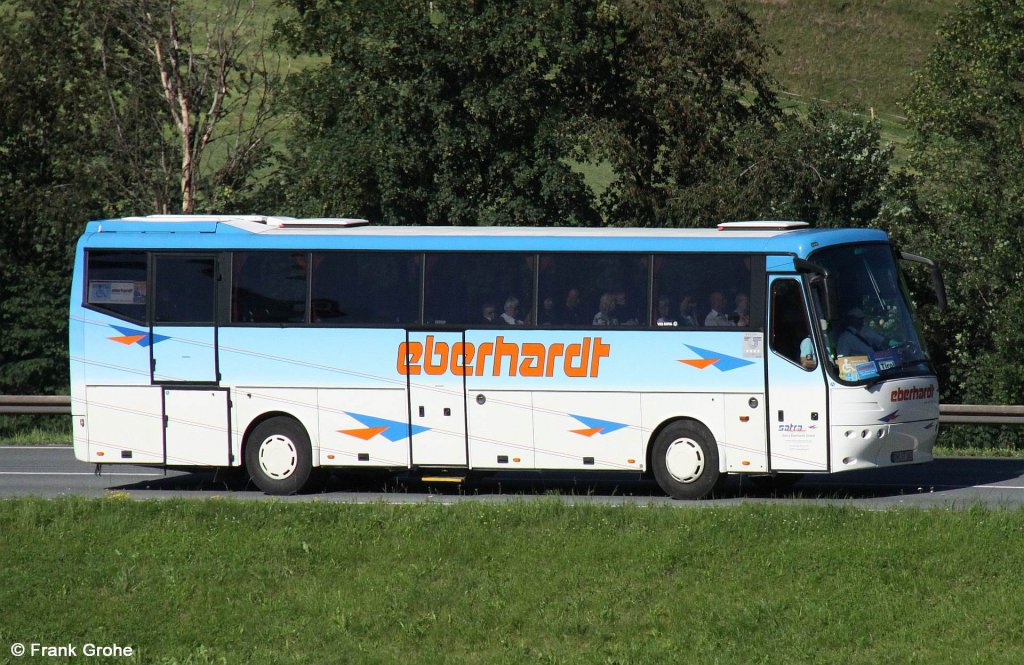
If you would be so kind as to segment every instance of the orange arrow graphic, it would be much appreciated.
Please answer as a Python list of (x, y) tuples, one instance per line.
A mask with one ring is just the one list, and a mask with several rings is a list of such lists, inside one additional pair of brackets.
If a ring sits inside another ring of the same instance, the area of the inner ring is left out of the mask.
[(115, 337), (107, 338), (110, 340), (126, 345), (132, 345), (147, 336), (143, 334), (141, 335), (131, 335)]
[(366, 441), (383, 432), (389, 428), (386, 425), (381, 427), (356, 429), (348, 430), (338, 430), (338, 432), (344, 434), (358, 438)]
[(582, 435), (583, 436), (590, 437), (602, 431), (604, 427), (594, 427), (596, 428), (581, 429), (575, 430), (571, 430), (571, 432)]
[(720, 360), (720, 358), (713, 358), (709, 359), (680, 359), (679, 362), (689, 365), (702, 370), (712, 365)]

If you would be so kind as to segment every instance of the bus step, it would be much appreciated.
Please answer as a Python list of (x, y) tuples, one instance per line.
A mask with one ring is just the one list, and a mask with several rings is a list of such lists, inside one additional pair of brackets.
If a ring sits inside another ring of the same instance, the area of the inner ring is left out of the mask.
[(465, 480), (465, 476), (447, 475), (425, 475), (420, 478), (421, 482), (432, 483), (460, 483)]

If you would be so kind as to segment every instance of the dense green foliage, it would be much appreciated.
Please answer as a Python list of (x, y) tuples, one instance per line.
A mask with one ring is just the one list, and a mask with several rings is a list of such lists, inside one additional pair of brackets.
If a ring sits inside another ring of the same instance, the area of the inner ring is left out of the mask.
[[(752, 21), (736, 9), (712, 17), (698, 0), (623, 3), (542, 1), (454, 3), (431, 15), (424, 3), (406, 1), (337, 3), (294, 0), (297, 17), (281, 26), (282, 37), (295, 52), (325, 56), (328, 61), (295, 77), (292, 101), (298, 124), (281, 199), (288, 210), (313, 214), (360, 214), (389, 223), (573, 225), (598, 223), (602, 216), (613, 224), (684, 225), (712, 218), (691, 191), (705, 187), (707, 170), (732, 155), (737, 132), (751, 121), (766, 121), (775, 107), (763, 66), (765, 54)], [(599, 202), (570, 163), (607, 163), (614, 175)]]
[(966, 401), (1020, 403), (1024, 395), (1024, 363), (1019, 350), (1024, 347), (1024, 304), (1022, 252), (1024, 245), (1024, 4), (1018, 0), (978, 0), (965, 6), (942, 30), (940, 42), (921, 73), (910, 101), (911, 121), (916, 131), (912, 154), (918, 175), (916, 191), (920, 212), (915, 229), (933, 253), (945, 259), (953, 308), (945, 317), (941, 328), (949, 349), (952, 389)]
[[(903, 245), (933, 256), (945, 264), (953, 309), (945, 316), (923, 307), (927, 336), (945, 382), (944, 401), (1024, 402), (1024, 367), (1016, 351), (1024, 340), (1020, 261), (1024, 207), (1024, 64), (1024, 5), (1018, 0), (975, 0), (952, 13), (907, 102), (913, 135), (897, 163), (876, 122), (821, 104), (784, 112), (770, 74), (772, 49), (752, 15), (772, 26), (798, 10), (791, 6), (692, 0), (472, 2), (280, 0), (275, 6), (277, 47), (304, 63), (271, 111), (289, 118), (280, 159), (272, 169), (264, 145), (226, 181), (210, 163), (196, 189), (200, 209), (221, 212), (258, 206), (273, 213), (362, 216), (377, 223), (706, 226), (723, 219), (798, 218), (823, 226), (877, 226)], [(74, 240), (85, 218), (175, 210), (180, 152), (151, 50), (130, 26), (139, 24), (142, 4), (11, 0), (0, 15), (0, 213), (0, 391), (32, 393), (61, 391), (66, 384), (66, 294)], [(822, 33), (864, 40), (886, 22), (865, 0), (836, 7)], [(923, 20), (923, 9), (893, 0), (884, 11)], [(240, 69), (238, 87), (258, 71)], [(183, 18), (194, 5), (171, 3)], [(795, 47), (788, 32), (781, 48)]]
[[(110, 150), (117, 130), (137, 137), (132, 153), (139, 162), (158, 157), (146, 148), (156, 142), (148, 124), (147, 94), (133, 80), (121, 79), (114, 81), (122, 100), (108, 100), (103, 76), (119, 77), (118, 68), (109, 60), (106, 72), (95, 41), (100, 28), (95, 21), (97, 4), (53, 2), (32, 3), (33, 13), (4, 14), (0, 22), (0, 130), (0, 287), (0, 391), (35, 393), (61, 390), (67, 384), (67, 296), (75, 241), (85, 220), (142, 203), (133, 197), (145, 189), (144, 178)], [(104, 111), (113, 103), (131, 104), (130, 125), (117, 128), (105, 121)], [(112, 57), (120, 61), (137, 56), (124, 48)]]

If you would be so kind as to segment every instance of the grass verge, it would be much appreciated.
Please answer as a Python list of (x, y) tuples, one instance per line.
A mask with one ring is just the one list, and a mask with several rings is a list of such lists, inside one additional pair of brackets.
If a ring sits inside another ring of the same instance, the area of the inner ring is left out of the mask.
[(841, 507), (748, 507), (688, 510), (570, 506), (557, 502), (415, 506), (213, 501), (138, 502), (114, 499), (12, 500), (0, 502), (1, 566), (6, 582), (0, 592), (0, 659), (12, 643), (132, 645), (139, 663), (318, 662), (387, 663), (508, 663), (782, 662), (847, 663), (908, 662), (1017, 662), (1024, 654), (1024, 580), (1024, 512), (987, 510), (870, 512)]

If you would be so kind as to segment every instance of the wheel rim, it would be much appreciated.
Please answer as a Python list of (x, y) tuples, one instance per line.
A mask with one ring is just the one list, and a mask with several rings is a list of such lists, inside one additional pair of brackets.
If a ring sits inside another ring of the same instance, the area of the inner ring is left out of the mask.
[(703, 473), (705, 466), (705, 458), (703, 450), (697, 442), (690, 438), (680, 438), (669, 444), (665, 454), (666, 469), (673, 478), (682, 483), (692, 483), (699, 479)]
[(262, 472), (269, 477), (276, 480), (281, 480), (287, 478), (296, 470), (298, 462), (297, 448), (290, 438), (276, 433), (266, 438), (259, 446), (259, 462)]

